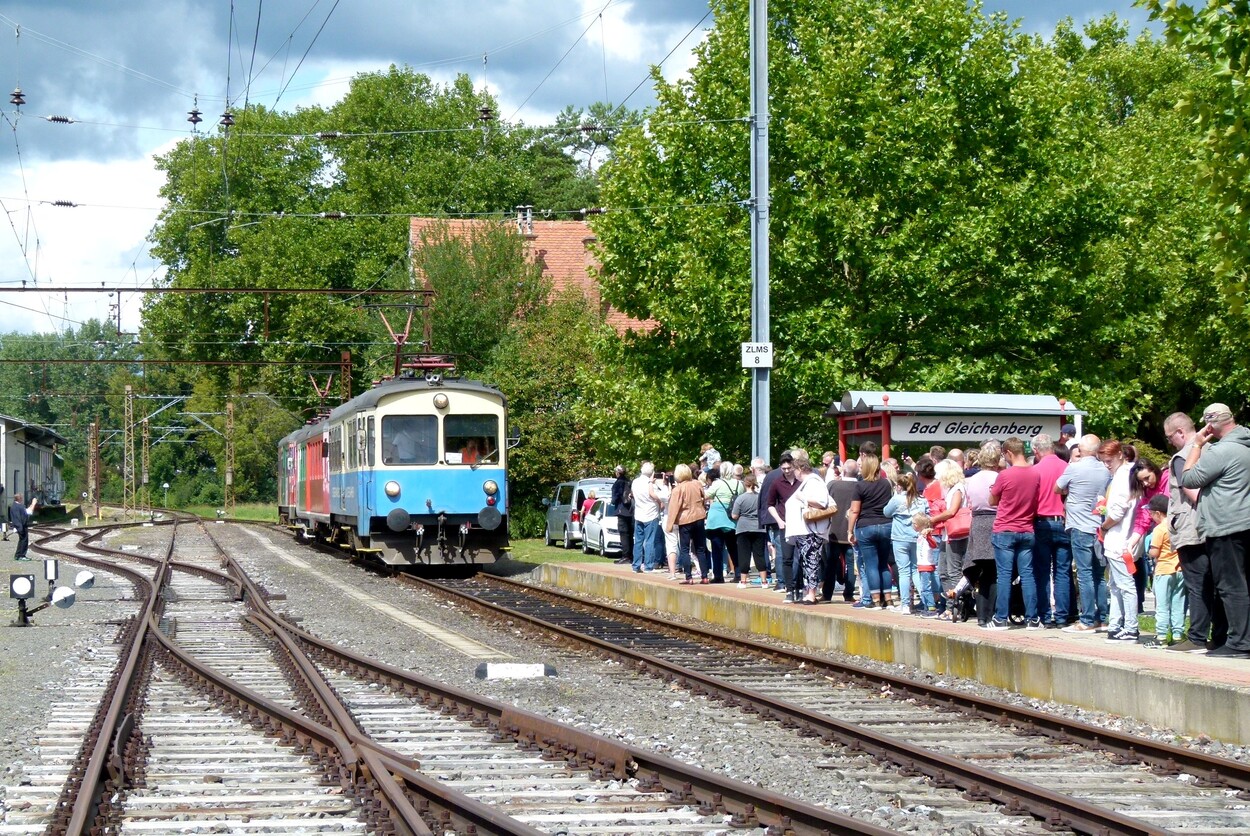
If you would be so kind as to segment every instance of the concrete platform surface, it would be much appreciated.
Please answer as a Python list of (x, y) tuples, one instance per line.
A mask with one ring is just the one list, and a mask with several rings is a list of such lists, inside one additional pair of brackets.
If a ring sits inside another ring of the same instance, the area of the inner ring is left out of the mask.
[(816, 605), (785, 604), (781, 594), (758, 587), (739, 589), (735, 583), (682, 585), (667, 579), (667, 572), (634, 573), (630, 566), (605, 563), (544, 563), (535, 576), (542, 582), (585, 594), (615, 599), (817, 649), (834, 650), (882, 661), (908, 664), (937, 674), (963, 677), (1025, 695), (1134, 718), (1189, 735), (1205, 734), (1215, 739), (1242, 744), (1250, 742), (1250, 661), (1221, 659), (1106, 641), (1104, 634), (1074, 634), (1056, 630), (981, 630), (974, 621), (953, 623), (876, 609), (856, 609), (840, 599)]

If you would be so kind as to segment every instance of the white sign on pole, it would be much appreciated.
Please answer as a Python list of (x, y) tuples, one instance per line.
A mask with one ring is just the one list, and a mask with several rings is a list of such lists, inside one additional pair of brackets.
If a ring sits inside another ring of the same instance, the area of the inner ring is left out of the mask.
[(741, 346), (742, 368), (773, 368), (773, 346), (771, 342), (758, 343), (744, 342)]
[(1027, 441), (1039, 433), (1046, 432), (1056, 441), (1059, 435), (1060, 419), (1054, 416), (1008, 415), (891, 415), (890, 420), (890, 437), (892, 442), (920, 442), (931, 443), (937, 441), (980, 442), (993, 437), (1000, 441), (1012, 436), (1018, 436)]

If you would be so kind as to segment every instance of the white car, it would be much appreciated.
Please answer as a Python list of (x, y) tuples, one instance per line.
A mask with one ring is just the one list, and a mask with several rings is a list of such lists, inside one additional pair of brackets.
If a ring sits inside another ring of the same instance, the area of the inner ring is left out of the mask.
[(586, 548), (580, 511), (592, 490), (597, 497), (609, 498), (614, 480), (610, 478), (585, 478), (556, 485), (552, 497), (541, 500), (546, 509), (546, 526), (544, 538), (546, 545), (554, 545), (558, 539), (564, 549), (571, 549), (580, 539)]
[(613, 553), (620, 553), (621, 546), (616, 507), (608, 499), (598, 498), (591, 507), (589, 514), (582, 522), (582, 552), (588, 554), (596, 552), (603, 556)]

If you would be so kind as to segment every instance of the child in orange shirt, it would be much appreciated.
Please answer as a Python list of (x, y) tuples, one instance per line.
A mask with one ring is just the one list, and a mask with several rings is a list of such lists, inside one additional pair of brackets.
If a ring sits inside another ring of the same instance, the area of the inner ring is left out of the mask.
[(1153, 642), (1147, 642), (1145, 646), (1153, 648), (1166, 648), (1171, 642), (1180, 642), (1183, 638), (1186, 596), (1184, 578), (1177, 551), (1171, 544), (1169, 525), (1167, 519), (1168, 496), (1160, 494), (1150, 498), (1148, 509), (1155, 524), (1150, 536), (1150, 555), (1155, 564), (1153, 590), (1156, 601), (1156, 636)]

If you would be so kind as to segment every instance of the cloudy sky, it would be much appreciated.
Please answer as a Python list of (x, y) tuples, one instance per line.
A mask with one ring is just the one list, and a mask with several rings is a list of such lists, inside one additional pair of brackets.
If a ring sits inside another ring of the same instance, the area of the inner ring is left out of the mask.
[[(52, 289), (68, 287), (142, 288), (161, 273), (144, 242), (158, 211), (161, 180), (151, 160), (187, 134), (186, 114), (197, 102), (210, 129), (229, 102), (237, 108), (246, 100), (284, 109), (339, 100), (353, 74), (405, 63), (441, 82), (465, 72), (500, 98), (504, 118), (544, 122), (568, 104), (583, 106), (602, 99), (618, 103), (647, 77), (648, 67), (665, 59), (664, 74), (672, 79), (689, 69), (692, 49), (711, 20), (706, 0), (469, 0), (434, 2), (395, 0), (12, 0), (0, 5), (0, 93), (20, 87), (27, 100), (20, 112), (0, 98), (4, 130), (0, 136), (0, 201), (9, 229), (0, 228), (0, 332), (56, 332), (89, 318), (109, 318), (111, 298), (102, 294), (64, 294)], [(1113, 11), (1130, 20), (1135, 31), (1145, 25), (1145, 15), (1127, 0), (985, 0), (986, 11), (1005, 10), (1027, 30), (1047, 33), (1066, 15), (1080, 22)], [(138, 293), (122, 296), (123, 328), (133, 331), (138, 321)], [(639, 109), (652, 102), (646, 84), (628, 102)], [(49, 121), (47, 117), (69, 117), (75, 124)]]

